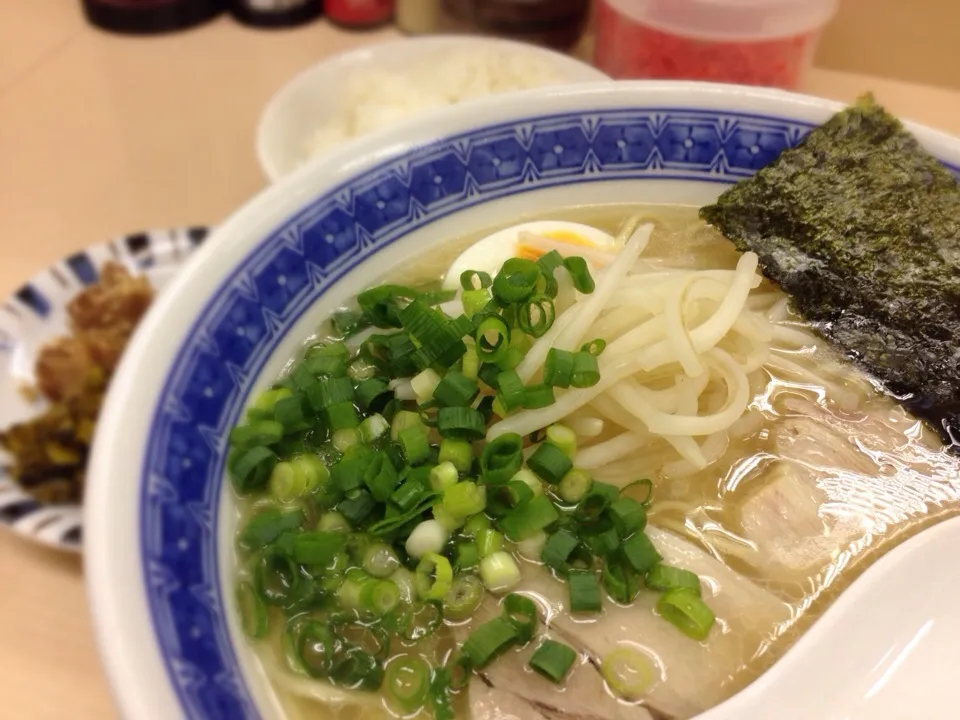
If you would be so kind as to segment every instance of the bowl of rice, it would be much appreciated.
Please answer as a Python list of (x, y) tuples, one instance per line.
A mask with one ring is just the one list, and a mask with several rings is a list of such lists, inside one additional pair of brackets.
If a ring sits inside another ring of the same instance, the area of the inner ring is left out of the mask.
[(344, 142), (448, 106), (491, 95), (545, 86), (609, 80), (608, 76), (589, 65), (567, 55), (523, 43), (483, 37), (437, 36), (429, 38), (407, 39), (374, 45), (329, 57), (295, 76), (270, 99), (260, 119), (256, 139), (258, 160), (267, 179), (274, 182)]

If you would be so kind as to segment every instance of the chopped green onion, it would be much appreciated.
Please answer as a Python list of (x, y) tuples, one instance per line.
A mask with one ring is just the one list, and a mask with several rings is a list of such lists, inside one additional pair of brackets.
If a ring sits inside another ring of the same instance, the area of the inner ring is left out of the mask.
[(418, 503), (427, 493), (427, 489), (422, 482), (417, 478), (408, 478), (391, 494), (390, 499), (402, 512), (408, 510)]
[(354, 490), (347, 494), (347, 497), (338, 504), (337, 509), (352, 525), (357, 525), (367, 518), (375, 509), (376, 503), (370, 493), (364, 490)]
[(633, 702), (638, 700), (648, 691), (654, 680), (653, 666), (650, 659), (640, 651), (627, 647), (620, 647), (610, 652), (602, 659), (600, 669), (601, 674), (611, 691), (615, 696), (624, 700)]
[(541, 552), (541, 559), (548, 567), (561, 574), (565, 574), (568, 569), (568, 559), (580, 543), (579, 539), (569, 531), (565, 529), (560, 529), (549, 536)]
[(622, 544), (621, 550), (626, 561), (637, 573), (644, 574), (663, 559), (645, 533), (640, 532), (635, 534)]
[(600, 585), (594, 572), (581, 570), (570, 570), (567, 576), (569, 595), (569, 608), (572, 613), (595, 613), (600, 611), (602, 607)]
[(457, 469), (452, 462), (445, 461), (432, 468), (429, 474), (429, 478), (430, 484), (434, 491), (442, 493), (448, 488), (456, 484), (458, 480), (458, 474)]
[(410, 605), (414, 603), (415, 599), (415, 579), (413, 573), (405, 567), (400, 566), (389, 578), (397, 587), (400, 595), (400, 600), (403, 605)]
[(606, 341), (601, 338), (597, 338), (582, 345), (581, 350), (582, 352), (586, 352), (594, 356), (600, 356), (606, 348)]
[(583, 528), (582, 533), (582, 537), (585, 543), (595, 555), (603, 557), (614, 553), (620, 545), (621, 539), (616, 530), (607, 521)]
[(493, 281), (490, 275), (486, 272), (473, 270), (467, 270), (460, 274), (460, 282), (463, 290), (485, 289), (491, 287)]
[(395, 442), (399, 440), (399, 436), (400, 432), (410, 427), (424, 427), (419, 414), (411, 411), (401, 410), (395, 414), (391, 427), (391, 439)]
[(455, 714), (452, 705), (450, 694), (450, 678), (448, 668), (440, 668), (434, 672), (428, 695), (428, 699), (432, 713), (433, 720), (454, 720)]
[(293, 458), (291, 461), (304, 475), (306, 479), (306, 489), (311, 492), (327, 484), (330, 478), (330, 472), (323, 460), (317, 455), (310, 453), (304, 453)]
[(346, 492), (360, 488), (364, 483), (364, 474), (372, 459), (373, 455), (353, 455), (344, 457), (331, 468), (331, 479), (334, 485), (342, 491)]
[(400, 601), (399, 589), (391, 580), (371, 580), (362, 586), (360, 594), (360, 604), (361, 608), (375, 615), (380, 616), (392, 611), (397, 607)]
[(478, 313), (482, 311), (491, 301), (492, 295), (488, 289), (479, 289), (477, 290), (465, 290), (462, 294), (461, 300), (464, 312), (467, 317), (472, 318)]
[(325, 624), (318, 621), (306, 619), (302, 616), (288, 621), (283, 638), (283, 643), (287, 649), (287, 662), (297, 672), (315, 677), (328, 677), (334, 660), (336, 642), (332, 632)]
[(416, 299), (400, 311), (400, 318), (406, 331), (420, 343), (419, 353), (429, 361), (425, 364), (437, 363), (446, 367), (450, 366), (460, 359), (466, 350), (465, 344), (449, 318), (442, 312), (432, 309), (420, 300)]
[(536, 262), (543, 272), (552, 275), (555, 270), (563, 265), (563, 256), (556, 250), (550, 250), (550, 251), (539, 257)]
[(365, 314), (375, 326), (383, 328), (398, 328), (402, 327), (400, 316), (400, 306), (402, 302), (412, 300), (419, 295), (417, 291), (408, 287), (397, 285), (383, 285), (361, 292), (357, 297), (358, 304)]
[(581, 351), (574, 354), (573, 361), (573, 369), (570, 379), (570, 384), (576, 388), (584, 388), (596, 385), (600, 378), (597, 358), (588, 352)]
[(354, 310), (345, 309), (334, 312), (331, 317), (331, 321), (335, 334), (346, 339), (369, 326), (369, 321), (365, 319), (362, 313)]
[(290, 502), (307, 491), (307, 475), (299, 466), (289, 461), (284, 461), (276, 464), (270, 476), (269, 485), (271, 495), (278, 501), (284, 503)]
[(501, 533), (488, 527), (477, 531), (475, 535), (479, 552), (481, 558), (485, 558), (501, 550), (504, 545), (504, 538)]
[(376, 413), (367, 417), (360, 423), (359, 430), (361, 441), (367, 444), (371, 444), (382, 437), (389, 429), (389, 424), (381, 414)]
[(533, 498), (535, 494), (527, 484), (519, 480), (512, 480), (505, 485), (492, 486), (490, 498), (487, 509), (493, 515), (498, 517), (505, 515), (510, 511)]
[(365, 571), (372, 576), (378, 578), (388, 578), (400, 567), (400, 561), (395, 551), (387, 543), (371, 543), (365, 550), (362, 564)]
[(584, 521), (591, 522), (599, 518), (619, 495), (619, 489), (615, 486), (600, 482), (592, 482), (589, 490), (579, 503), (576, 512), (577, 518)]
[(274, 407), (274, 419), (283, 425), (285, 434), (288, 434), (309, 428), (310, 422), (307, 416), (306, 401), (304, 396), (299, 393), (278, 399)]
[[(386, 517), (382, 520), (374, 523), (367, 528), (369, 533), (376, 536), (389, 534), (418, 518), (433, 505), (438, 496), (434, 493), (428, 492), (412, 507), (398, 515), (391, 515)], [(410, 554), (408, 546), (408, 554)]]
[(645, 528), (647, 519), (646, 510), (642, 504), (628, 497), (621, 497), (611, 502), (607, 512), (612, 521), (617, 532), (622, 538), (626, 538), (635, 533), (641, 531)]
[(465, 620), (471, 617), (482, 601), (484, 596), (485, 590), (482, 582), (476, 575), (472, 574), (461, 573), (455, 577), (450, 588), (443, 598), (443, 610), (445, 618), (456, 621)]
[(510, 593), (503, 599), (503, 615), (515, 628), (518, 642), (523, 645), (532, 639), (538, 625), (539, 618), (536, 604), (528, 597), (514, 593)]
[(356, 398), (359, 405), (365, 412), (371, 412), (382, 413), (385, 406), (393, 397), (393, 393), (389, 388), (388, 384), (382, 380), (377, 378), (372, 378), (361, 382), (356, 389)]
[(342, 453), (346, 452), (347, 449), (361, 442), (362, 439), (359, 430), (355, 428), (343, 428), (333, 432), (331, 438), (331, 443), (335, 450)]
[(515, 542), (523, 540), (544, 529), (559, 519), (559, 513), (551, 500), (544, 495), (532, 498), (511, 511), (501, 519), (500, 526), (505, 535)]
[(481, 454), (480, 463), (482, 481), (489, 485), (498, 485), (507, 483), (521, 468), (523, 461), (523, 440), (517, 433), (506, 433), (486, 443)]
[(254, 588), (265, 603), (276, 606), (285, 606), (297, 597), (302, 576), (299, 568), (295, 562), (287, 553), (282, 551), (275, 546), (269, 546), (261, 554), (254, 568)]
[(490, 529), (491, 525), (489, 518), (485, 515), (481, 513), (473, 516), (466, 521), (463, 531), (465, 535), (472, 537), (477, 537), (480, 532), (486, 530)]
[(441, 378), (437, 372), (431, 368), (427, 368), (415, 376), (411, 380), (411, 386), (417, 398), (418, 403), (422, 404), (428, 402), (434, 398), (434, 393), (437, 387), (441, 382)]
[[(501, 371), (499, 367), (494, 363), (484, 363), (479, 367), (478, 374), (479, 379), (492, 389), (498, 390), (497, 377)], [(481, 397), (480, 402), (488, 401), (492, 402), (493, 398)]]
[(290, 389), (286, 387), (276, 387), (265, 391), (258, 397), (250, 409), (262, 413), (262, 417), (268, 417), (274, 414), (276, 405), (281, 400), (291, 395)]
[(423, 555), (417, 566), (415, 576), (415, 585), (419, 598), (426, 600), (441, 600), (451, 588), (453, 576), (452, 566), (447, 558), (437, 553), (428, 553)]
[(340, 532), (330, 532), (319, 530), (300, 533), (294, 536), (291, 545), (291, 554), (294, 560), (301, 565), (309, 565), (321, 567), (330, 565), (346, 545), (346, 536)]
[(595, 282), (591, 276), (586, 262), (582, 257), (576, 256), (572, 256), (564, 259), (563, 263), (569, 274), (577, 291), (582, 293), (589, 294), (593, 292), (595, 288)]
[(329, 428), (333, 431), (348, 428), (356, 428), (360, 423), (355, 406), (349, 400), (341, 403), (328, 406), (324, 412)]
[(408, 427), (400, 431), (398, 439), (407, 462), (411, 465), (416, 465), (425, 462), (430, 456), (430, 447), (426, 429), (423, 425), (414, 426)]
[(440, 409), (438, 415), (438, 424), (437, 429), (442, 437), (466, 440), (475, 440), (483, 438), (485, 434), (485, 422), (482, 414), (476, 410), (468, 407), (446, 407)]
[(640, 488), (639, 500), (637, 497), (633, 498), (642, 504), (646, 509), (650, 505), (653, 494), (653, 482), (648, 478), (644, 478), (632, 482), (622, 488), (620, 492), (620, 497), (631, 497), (633, 496), (627, 493), (632, 493), (634, 488)]
[(522, 303), (517, 310), (517, 318), (519, 329), (535, 338), (540, 338), (550, 329), (554, 322), (556, 314), (554, 303), (548, 295), (535, 295)]
[(498, 399), (501, 405), (507, 412), (524, 406), (526, 391), (522, 381), (515, 370), (507, 370), (497, 375)]
[(611, 558), (605, 562), (602, 571), (602, 582), (610, 597), (616, 602), (623, 604), (629, 604), (633, 602), (639, 590), (638, 576), (630, 567)]
[(555, 387), (566, 388), (570, 386), (574, 369), (574, 354), (565, 350), (550, 347), (545, 362), (543, 376), (544, 383)]
[(482, 512), (486, 506), (486, 489), (470, 481), (463, 481), (446, 488), (443, 495), (443, 507), (453, 515), (462, 518)]
[(536, 650), (529, 661), (529, 666), (534, 670), (555, 684), (559, 684), (565, 677), (577, 658), (577, 653), (569, 646), (547, 638)]
[(503, 265), (492, 282), (492, 291), (495, 298), (504, 305), (521, 302), (530, 296), (536, 288), (537, 281), (540, 275), (540, 270), (535, 262), (521, 258), (509, 258)]
[(442, 406), (469, 406), (479, 390), (477, 384), (474, 380), (469, 379), (459, 372), (450, 370), (439, 382), (432, 395)]
[(400, 715), (412, 713), (423, 707), (426, 702), (431, 680), (431, 669), (428, 663), (419, 655), (405, 654), (395, 656), (387, 663), (384, 674), (383, 686), (384, 694), (388, 703), (398, 709)]
[(467, 349), (461, 361), (461, 371), (464, 377), (472, 381), (477, 382), (479, 375), (480, 362), (475, 345), (475, 341), (466, 342)]
[(434, 519), (444, 527), (447, 531), (452, 532), (461, 527), (464, 523), (466, 519), (462, 516), (453, 514), (444, 507), (442, 501), (435, 504), (432, 510)]
[(236, 447), (245, 448), (275, 444), (283, 438), (284, 428), (283, 424), (275, 420), (260, 420), (247, 424), (234, 427), (230, 433), (230, 444)]
[(404, 607), (399, 614), (396, 629), (400, 637), (408, 641), (417, 641), (430, 635), (438, 629), (443, 623), (442, 605), (439, 601), (431, 600), (424, 602), (420, 602)]
[(414, 558), (419, 559), (427, 555), (441, 553), (449, 538), (449, 532), (433, 519), (423, 521), (417, 525), (406, 540), (405, 547), (407, 554)]
[(239, 542), (242, 547), (251, 550), (263, 548), (272, 543), (284, 533), (299, 529), (305, 520), (304, 512), (300, 509), (284, 510), (272, 506), (259, 511), (245, 526), (239, 537)]
[(577, 449), (577, 437), (573, 430), (562, 424), (557, 423), (548, 427), (546, 431), (546, 440), (559, 448), (571, 459), (575, 456)]
[(343, 378), (346, 374), (347, 366), (346, 357), (338, 355), (329, 354), (311, 357), (309, 356), (303, 361), (303, 366), (312, 376), (320, 378)]
[(246, 581), (242, 581), (237, 585), (236, 595), (237, 603), (240, 613), (242, 626), (245, 634), (252, 639), (259, 639), (264, 637), (268, 629), (268, 616), (266, 607), (261, 598), (255, 591), (252, 585)]
[(668, 591), (674, 589), (687, 589), (701, 595), (701, 585), (699, 577), (693, 572), (683, 569), (658, 563), (649, 570), (645, 577), (645, 583), (648, 588), (658, 591)]
[(480, 576), (488, 590), (495, 593), (504, 592), (511, 589), (517, 585), (521, 578), (520, 570), (512, 556), (508, 552), (498, 551), (481, 558), (479, 569)]
[(311, 401), (315, 409), (319, 411), (341, 403), (348, 402), (352, 404), (355, 398), (355, 391), (352, 381), (346, 377), (321, 378), (317, 386), (317, 390), (315, 394), (316, 402)]
[(471, 444), (467, 441), (448, 438), (442, 440), (439, 447), (438, 462), (442, 465), (447, 462), (452, 465), (458, 473), (466, 473), (470, 470), (473, 460), (473, 452)]
[(564, 475), (557, 488), (557, 493), (560, 498), (569, 503), (579, 503), (585, 497), (592, 487), (593, 481), (589, 474), (582, 469), (574, 468)]
[(338, 660), (331, 672), (330, 678), (334, 683), (350, 689), (354, 689), (370, 691), (378, 689), (382, 683), (383, 671), (381, 661), (366, 651), (353, 647), (348, 649)]
[(317, 530), (328, 532), (350, 532), (350, 525), (340, 513), (332, 511), (321, 515), (317, 524)]
[(456, 569), (461, 571), (473, 568), (479, 564), (480, 558), (479, 548), (477, 543), (472, 541), (465, 541), (457, 544), (456, 549)]
[(469, 659), (473, 668), (482, 669), (517, 642), (517, 635), (514, 626), (506, 619), (502, 617), (497, 617), (485, 623), (471, 633), (462, 646), (462, 651)]
[(509, 347), (510, 337), (509, 325), (500, 315), (486, 315), (478, 325), (474, 336), (476, 345), (475, 349), (479, 360), (484, 363), (492, 363), (503, 357)]
[(522, 468), (512, 477), (510, 482), (521, 482), (528, 486), (534, 496), (543, 495), (543, 486), (541, 480), (528, 468)]
[(701, 642), (706, 639), (715, 622), (715, 615), (697, 593), (688, 588), (674, 588), (666, 592), (657, 602), (656, 609), (659, 614), (690, 638)]
[(266, 447), (259, 446), (240, 452), (235, 459), (231, 461), (231, 480), (236, 491), (241, 494), (245, 494), (264, 488), (278, 460), (277, 455)]
[(545, 442), (540, 444), (536, 450), (527, 460), (528, 467), (545, 482), (554, 485), (558, 484), (572, 467), (572, 462), (562, 449), (549, 442)]
[[(499, 370), (503, 371), (515, 369), (523, 360), (524, 356), (524, 352), (517, 348), (511, 345), (506, 351), (503, 356), (495, 362)], [(516, 338), (518, 335), (514, 335)]]
[(546, 384), (535, 384), (526, 386), (526, 392), (524, 400), (524, 409), (538, 409), (550, 406), (555, 403), (555, 396), (553, 387)]

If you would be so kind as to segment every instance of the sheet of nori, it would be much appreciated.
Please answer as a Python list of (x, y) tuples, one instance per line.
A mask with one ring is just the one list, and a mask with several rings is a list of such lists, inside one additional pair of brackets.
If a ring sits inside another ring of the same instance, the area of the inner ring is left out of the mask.
[(868, 95), (809, 134), (797, 147), (783, 152), (776, 161), (723, 193), (715, 204), (702, 208), (699, 216), (716, 227), (741, 250), (757, 252), (763, 272), (791, 295), (795, 309), (823, 334), (878, 379), (916, 415), (932, 422), (948, 444), (960, 439), (960, 187), (954, 177), (890, 114)]

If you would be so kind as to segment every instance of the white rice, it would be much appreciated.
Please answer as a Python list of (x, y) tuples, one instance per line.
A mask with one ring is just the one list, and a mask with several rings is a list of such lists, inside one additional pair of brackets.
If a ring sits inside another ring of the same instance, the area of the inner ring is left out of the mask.
[(347, 80), (342, 102), (334, 118), (317, 129), (306, 144), (304, 160), (324, 152), (344, 141), (383, 128), (426, 111), (489, 95), (532, 88), (561, 82), (562, 78), (553, 66), (536, 53), (501, 49), (442, 54), (425, 58), (400, 71), (372, 69), (355, 72)]

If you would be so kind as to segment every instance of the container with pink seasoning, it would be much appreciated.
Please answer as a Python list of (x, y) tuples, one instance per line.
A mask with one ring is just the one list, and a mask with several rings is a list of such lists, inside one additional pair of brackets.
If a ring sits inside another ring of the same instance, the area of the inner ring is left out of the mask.
[(768, 86), (795, 89), (810, 64), (821, 30), (836, 12), (837, 0), (599, 0), (597, 14), (595, 66), (614, 78), (654, 78), (700, 80)]

